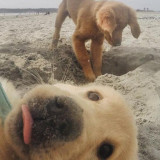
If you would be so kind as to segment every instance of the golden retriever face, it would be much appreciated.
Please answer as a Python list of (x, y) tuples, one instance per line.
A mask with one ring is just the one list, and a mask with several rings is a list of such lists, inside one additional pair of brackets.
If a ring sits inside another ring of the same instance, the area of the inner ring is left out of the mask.
[(97, 23), (97, 24), (99, 27), (103, 32), (105, 36), (105, 38), (108, 42), (109, 44), (113, 46), (117, 46), (121, 45), (122, 39), (122, 33), (124, 28), (128, 25), (130, 25), (131, 30), (133, 37), (138, 38), (140, 34), (140, 29), (139, 25), (137, 21), (136, 13), (130, 8), (121, 3), (117, 2), (106, 2), (99, 10), (96, 15)]
[(9, 115), (5, 123), (5, 132), (7, 140), (21, 158), (21, 159), (26, 160), (78, 160), (137, 160), (137, 148), (136, 127), (132, 113), (125, 103), (121, 96), (115, 91), (109, 87), (90, 85), (81, 87), (62, 84), (57, 84), (55, 85), (41, 85), (27, 93), (18, 105), (14, 107), (13, 111)]

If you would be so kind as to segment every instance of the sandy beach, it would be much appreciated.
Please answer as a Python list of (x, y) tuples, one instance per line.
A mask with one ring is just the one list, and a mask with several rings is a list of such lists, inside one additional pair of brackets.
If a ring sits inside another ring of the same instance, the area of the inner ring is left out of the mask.
[[(129, 26), (124, 29), (123, 36), (123, 41), (121, 47), (111, 47), (106, 41), (104, 44), (102, 76), (98, 77), (94, 83), (112, 86), (117, 90), (122, 93), (135, 115), (139, 131), (138, 130), (139, 150), (139, 160), (160, 160), (160, 13), (156, 12), (138, 12), (137, 14), (139, 23), (141, 27), (142, 32), (138, 40), (132, 37)], [(54, 30), (54, 25), (56, 14), (46, 15), (40, 14), (42, 15), (18, 15), (0, 16), (0, 76), (4, 77), (12, 81), (21, 92), (22, 95), (29, 89), (35, 85), (41, 83), (55, 83), (59, 81), (76, 84), (85, 84), (86, 82), (82, 70), (75, 57), (71, 45), (71, 38), (75, 27), (71, 19), (67, 18), (62, 28), (61, 37), (58, 48), (53, 53), (49, 50), (51, 43)]]

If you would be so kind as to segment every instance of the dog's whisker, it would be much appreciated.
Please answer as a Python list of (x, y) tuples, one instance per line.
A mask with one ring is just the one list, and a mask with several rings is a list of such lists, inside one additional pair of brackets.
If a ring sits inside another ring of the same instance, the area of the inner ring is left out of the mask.
[(51, 74), (48, 80), (49, 85), (50, 84), (54, 84), (55, 83), (54, 74), (54, 66), (51, 62)]
[(34, 72), (33, 73), (37, 78), (38, 83), (39, 81), (39, 84), (44, 84), (45, 82), (44, 81), (36, 69), (32, 71)]
[(42, 78), (37, 71), (32, 71), (32, 72), (25, 69), (21, 68), (21, 70), (26, 72), (34, 78), (38, 84), (43, 84), (44, 82)]

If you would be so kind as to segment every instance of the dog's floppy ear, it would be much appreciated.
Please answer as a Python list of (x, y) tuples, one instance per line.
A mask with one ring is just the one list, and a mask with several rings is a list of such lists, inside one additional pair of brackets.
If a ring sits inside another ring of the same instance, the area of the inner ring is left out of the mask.
[(139, 24), (138, 24), (136, 15), (135, 11), (130, 8), (129, 13), (129, 23), (128, 23), (130, 26), (133, 37), (138, 38), (141, 32)]
[(107, 32), (112, 33), (116, 26), (116, 22), (114, 13), (112, 9), (103, 8), (99, 10), (96, 15), (97, 25), (104, 31), (109, 31)]

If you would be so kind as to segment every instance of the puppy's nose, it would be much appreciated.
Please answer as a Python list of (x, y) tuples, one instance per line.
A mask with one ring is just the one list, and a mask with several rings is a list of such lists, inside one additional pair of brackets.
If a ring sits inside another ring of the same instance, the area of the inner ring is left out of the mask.
[(113, 46), (120, 46), (121, 44), (121, 42), (117, 42), (119, 43), (113, 43)]
[(33, 123), (31, 139), (31, 144), (38, 145), (45, 143), (62, 142), (71, 141), (75, 139), (81, 134), (83, 126), (83, 120), (82, 116), (83, 112), (79, 105), (71, 98), (62, 96), (58, 96), (58, 97), (51, 98), (43, 100), (40, 100), (34, 101), (33, 105), (37, 103), (41, 109), (37, 109), (33, 106), (29, 106), (31, 107), (31, 112), (34, 123)]

